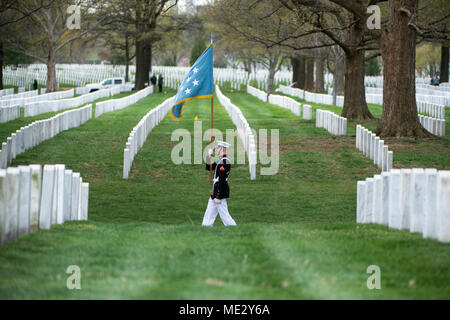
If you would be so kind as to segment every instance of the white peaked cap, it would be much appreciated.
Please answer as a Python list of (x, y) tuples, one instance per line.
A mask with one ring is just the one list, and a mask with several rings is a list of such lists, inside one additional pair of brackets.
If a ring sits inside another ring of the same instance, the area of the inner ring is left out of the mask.
[(218, 141), (218, 143), (217, 147), (229, 148), (231, 145), (229, 143), (222, 141)]

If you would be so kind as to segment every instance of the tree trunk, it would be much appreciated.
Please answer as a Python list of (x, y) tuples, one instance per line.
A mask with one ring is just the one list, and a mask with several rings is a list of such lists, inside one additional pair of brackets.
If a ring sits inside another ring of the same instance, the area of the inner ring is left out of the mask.
[(347, 40), (352, 46), (346, 51), (345, 58), (345, 71), (344, 104), (341, 116), (349, 119), (362, 120), (374, 119), (367, 106), (365, 95), (365, 86), (364, 82), (365, 72), (365, 51), (354, 49), (358, 44), (363, 42), (365, 22), (361, 21), (359, 23), (355, 22), (346, 33)]
[(406, 14), (400, 11), (401, 8), (408, 10), (413, 15), (417, 15), (418, 0), (397, 0), (389, 3), (389, 22), (387, 29), (383, 30), (380, 44), (384, 67), (383, 80), (383, 109), (382, 118), (375, 132), (379, 136), (384, 137), (388, 136), (395, 137), (421, 137), (432, 136), (422, 126), (418, 119), (415, 91), (415, 71), (416, 35), (415, 31), (408, 26), (410, 19)]
[(53, 42), (53, 37), (49, 36), (48, 47), (47, 71), (46, 92), (50, 93), (51, 92), (57, 91), (56, 72), (56, 45), (54, 41)]
[(0, 90), (4, 89), (3, 88), (3, 43), (0, 39)]
[(125, 61), (126, 65), (125, 72), (125, 82), (129, 82), (129, 60), (130, 62), (129, 53), (129, 36), (127, 35), (125, 35)]
[(346, 61), (345, 76), (344, 99), (344, 104), (341, 116), (349, 119), (362, 120), (374, 119), (368, 108), (366, 101), (365, 94), (364, 76), (365, 74), (364, 53), (363, 49), (358, 51), (355, 51), (351, 54), (346, 54), (345, 61)]
[(148, 62), (149, 68), (148, 77), (150, 77), (150, 73), (152, 72), (152, 46), (153, 45), (149, 44), (148, 53)]
[(338, 71), (338, 65), (336, 60), (336, 62), (333, 77), (333, 98), (332, 102), (333, 106), (337, 106), (337, 102), (338, 88), (338, 79), (337, 75)]
[(443, 46), (442, 45), (441, 52), (441, 58), (440, 77), (440, 81), (441, 83), (445, 82), (449, 82), (449, 71), (448, 73), (449, 65), (449, 47)]
[(150, 64), (151, 58), (151, 43), (147, 40), (136, 40), (136, 65), (135, 86), (136, 90), (140, 90), (144, 88), (146, 83), (149, 83)]
[(316, 72), (315, 91), (318, 93), (324, 93), (324, 59), (322, 58), (317, 58), (316, 61)]
[(345, 69), (344, 56), (339, 56), (336, 62), (336, 66), (337, 70), (336, 69), (337, 79), (337, 93), (338, 95), (342, 95), (344, 94), (345, 80)]
[(302, 89), (306, 88), (305, 87), (305, 58), (301, 56), (297, 57), (295, 57), (291, 58), (292, 65), (293, 69), (293, 77), (292, 82), (296, 83), (295, 87)]
[(310, 58), (307, 58), (306, 61), (306, 67), (305, 86), (305, 90), (309, 91), (313, 91), (314, 89), (314, 60)]
[(273, 64), (271, 63), (269, 67), (269, 71), (267, 83), (267, 97), (266, 101), (268, 101), (268, 97), (273, 93), (274, 82), (274, 78), (276, 71), (275, 72), (276, 60)]
[(297, 58), (293, 57), (291, 57), (292, 73), (293, 71), (292, 81), (293, 85), (295, 82), (295, 87), (297, 87), (297, 85), (296, 80), (298, 76), (298, 72), (297, 68), (298, 66), (298, 62)]

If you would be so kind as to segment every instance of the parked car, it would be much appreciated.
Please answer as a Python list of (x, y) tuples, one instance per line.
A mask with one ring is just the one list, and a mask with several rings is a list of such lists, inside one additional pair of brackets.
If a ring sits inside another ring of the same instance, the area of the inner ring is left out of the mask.
[(130, 90), (134, 90), (134, 85), (128, 83), (126, 84), (125, 82), (124, 78), (108, 78), (99, 83), (89, 84), (85, 86), (90, 89), (89, 92), (97, 91), (97, 90), (109, 88), (120, 85), (132, 85), (132, 89)]

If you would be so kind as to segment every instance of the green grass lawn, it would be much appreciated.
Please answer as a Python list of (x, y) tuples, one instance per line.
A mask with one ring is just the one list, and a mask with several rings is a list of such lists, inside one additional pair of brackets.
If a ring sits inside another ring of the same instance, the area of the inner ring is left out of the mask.
[[(289, 111), (260, 101), (244, 93), (226, 94), (240, 108), (253, 129), (278, 129), (280, 134), (280, 165), (278, 173), (270, 177), (258, 175), (256, 181), (249, 180), (248, 165), (233, 164), (229, 181), (232, 195), (227, 204), (238, 227), (224, 227), (219, 218), (213, 228), (200, 227), (209, 194), (208, 174), (203, 165), (174, 165), (170, 159), (172, 149), (179, 141), (171, 141), (171, 133), (178, 128), (188, 129), (192, 134), (196, 115), (202, 122), (204, 131), (210, 127), (209, 99), (188, 101), (183, 110), (183, 121), (174, 121), (168, 116), (154, 129), (134, 161), (128, 181), (122, 179), (123, 150), (130, 131), (146, 113), (175, 92), (170, 90), (167, 94), (153, 94), (122, 110), (105, 114), (78, 127), (64, 132), (17, 157), (12, 165), (63, 163), (69, 168), (81, 173), (83, 180), (90, 183), (89, 221), (70, 222), (21, 238), (18, 243), (8, 243), (0, 251), (0, 299), (252, 299), (450, 299), (450, 246), (404, 231), (391, 230), (384, 225), (356, 225), (356, 182), (380, 171), (357, 150), (351, 131), (347, 137), (332, 137), (325, 129), (315, 128), (314, 121), (301, 120)], [(394, 151), (394, 165), (449, 167), (449, 140), (442, 139), (415, 144), (413, 150)], [(214, 100), (214, 126), (223, 131), (235, 128), (224, 108)], [(67, 290), (65, 269), (70, 265), (78, 265), (81, 269), (81, 290)], [(366, 272), (369, 265), (378, 265), (381, 270), (381, 290), (368, 290), (365, 284), (369, 276)], [(430, 153), (422, 156), (421, 148)]]

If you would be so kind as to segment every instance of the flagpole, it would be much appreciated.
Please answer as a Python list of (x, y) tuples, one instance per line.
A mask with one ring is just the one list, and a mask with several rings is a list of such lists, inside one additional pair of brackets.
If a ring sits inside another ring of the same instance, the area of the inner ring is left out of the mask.
[[(211, 145), (213, 145), (213, 107), (214, 91), (214, 87), (213, 89), (213, 94), (211, 98)], [(210, 184), (210, 192), (212, 196), (212, 188), (211, 184), (212, 176), (212, 160), (210, 157), (210, 178), (209, 176)], [(211, 31), (211, 36), (210, 41), (211, 45), (213, 42), (212, 33)], [(214, 81), (213, 83), (213, 88), (214, 86)]]
[[(212, 95), (211, 100), (211, 146), (213, 143), (213, 99), (214, 99)], [(211, 191), (210, 192), (212, 196), (212, 190), (211, 186), (212, 178), (212, 158), (210, 158), (210, 176), (209, 174), (210, 189)]]

